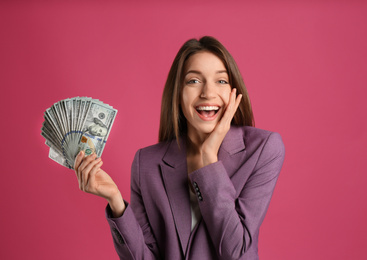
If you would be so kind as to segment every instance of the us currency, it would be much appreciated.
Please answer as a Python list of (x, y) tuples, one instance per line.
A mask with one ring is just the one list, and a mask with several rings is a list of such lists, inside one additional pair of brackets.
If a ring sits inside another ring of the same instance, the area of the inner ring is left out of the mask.
[(82, 150), (88, 155), (94, 153), (99, 157), (101, 156), (109, 135), (117, 113), (116, 109), (98, 100), (87, 97), (76, 97), (59, 101), (45, 111), (44, 116), (44, 121), (41, 130), (41, 134), (46, 140), (46, 145), (49, 146), (49, 158), (66, 167), (73, 168), (76, 155)]

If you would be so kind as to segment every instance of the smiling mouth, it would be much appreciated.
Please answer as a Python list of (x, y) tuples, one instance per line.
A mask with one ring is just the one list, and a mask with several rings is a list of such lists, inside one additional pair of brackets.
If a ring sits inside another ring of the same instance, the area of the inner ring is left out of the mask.
[(221, 107), (215, 106), (198, 106), (197, 108), (196, 106), (196, 111), (202, 116), (206, 118), (209, 118), (215, 116), (218, 112), (220, 108)]

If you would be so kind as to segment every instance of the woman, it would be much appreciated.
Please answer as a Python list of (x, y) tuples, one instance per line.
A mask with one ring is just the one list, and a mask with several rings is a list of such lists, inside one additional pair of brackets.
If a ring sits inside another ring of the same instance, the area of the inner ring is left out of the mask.
[(93, 155), (84, 158), (83, 151), (77, 156), (74, 166), (81, 190), (104, 197), (108, 202), (106, 213), (111, 230), (116, 250), (121, 259), (252, 259), (258, 259), (258, 241), (259, 229), (268, 207), (284, 158), (284, 148), (281, 138), (278, 134), (254, 128), (252, 111), (248, 95), (236, 63), (226, 49), (213, 37), (204, 37), (199, 40), (192, 39), (186, 42), (179, 51), (170, 70), (163, 94), (159, 138), (158, 144), (139, 150), (136, 154), (132, 165), (131, 182), (131, 200), (130, 204), (123, 200), (117, 187), (108, 174), (101, 169), (102, 160)]

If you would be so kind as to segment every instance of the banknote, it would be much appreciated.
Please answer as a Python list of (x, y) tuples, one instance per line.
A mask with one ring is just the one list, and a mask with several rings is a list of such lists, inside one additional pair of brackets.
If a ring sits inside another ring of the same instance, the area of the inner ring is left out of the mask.
[(49, 146), (49, 158), (62, 165), (71, 169), (73, 168), (76, 155), (82, 150), (85, 151), (86, 156), (95, 153), (100, 157), (103, 151), (117, 114), (117, 110), (111, 106), (97, 99), (93, 99), (89, 97), (73, 97), (55, 103), (44, 112), (44, 121), (41, 130), (41, 134), (46, 140), (46, 145)]

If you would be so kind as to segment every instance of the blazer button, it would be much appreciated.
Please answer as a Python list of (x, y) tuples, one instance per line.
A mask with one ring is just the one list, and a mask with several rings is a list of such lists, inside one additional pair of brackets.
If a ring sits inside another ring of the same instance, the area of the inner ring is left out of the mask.
[(202, 196), (200, 192), (201, 191), (197, 192), (198, 199), (201, 201), (203, 200)]

